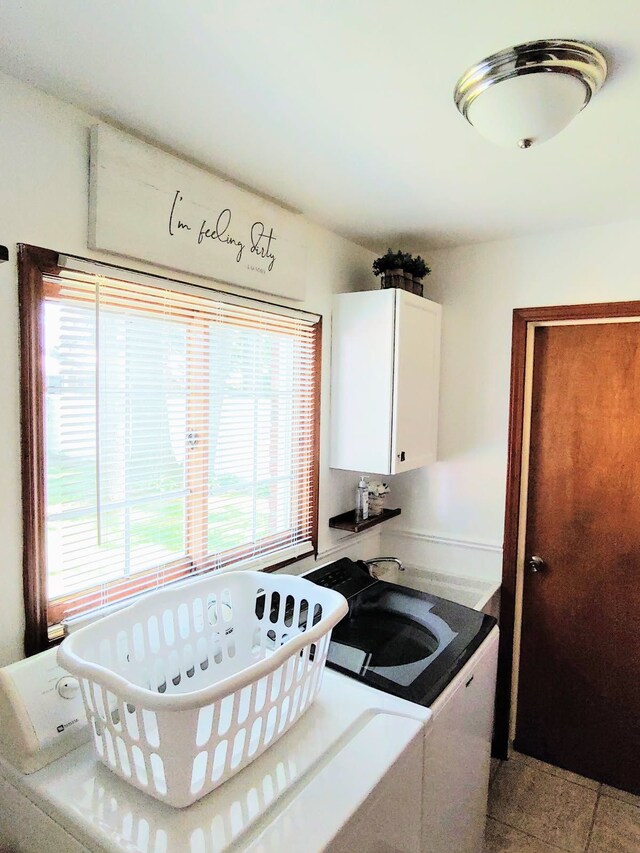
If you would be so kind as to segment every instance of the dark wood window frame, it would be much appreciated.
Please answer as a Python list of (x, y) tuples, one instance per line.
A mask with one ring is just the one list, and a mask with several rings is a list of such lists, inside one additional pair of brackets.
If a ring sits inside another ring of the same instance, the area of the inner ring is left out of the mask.
[(521, 472), (523, 459), (523, 443), (525, 411), (525, 388), (528, 326), (533, 323), (594, 320), (640, 317), (640, 301), (553, 306), (514, 309), (513, 314), (507, 468), (500, 619), (500, 637), (493, 754), (504, 759), (508, 757), (513, 665), (513, 651), (516, 609), (517, 564), (520, 521)]
[[(45, 278), (61, 274), (58, 252), (20, 243), (18, 250), (20, 342), (21, 447), (23, 524), (23, 582), (25, 609), (25, 655), (33, 655), (60, 640), (50, 640), (48, 626), (45, 523), (46, 507), (45, 462), (45, 383), (43, 371), (44, 347), (41, 306), (45, 297)], [(283, 560), (274, 554), (275, 563), (264, 570), (273, 571), (317, 553), (318, 543), (320, 380), (322, 318), (317, 322), (314, 373), (315, 377), (315, 406), (313, 452), (313, 467), (311, 480), (312, 520), (312, 549), (307, 553)], [(234, 562), (246, 556), (246, 547), (214, 556), (199, 554), (198, 571)], [(148, 277), (157, 279), (159, 285), (172, 282), (184, 284), (177, 279), (144, 274)], [(267, 310), (279, 307), (271, 303), (264, 303)], [(188, 530), (186, 535), (193, 538), (193, 530)], [(125, 272), (137, 272), (119, 266)], [(276, 545), (281, 536), (273, 536)]]

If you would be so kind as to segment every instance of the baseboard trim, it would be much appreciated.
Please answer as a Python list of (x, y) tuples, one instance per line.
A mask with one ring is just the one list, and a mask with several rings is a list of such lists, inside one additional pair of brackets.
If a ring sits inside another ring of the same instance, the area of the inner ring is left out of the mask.
[(470, 540), (465, 538), (457, 538), (445, 536), (433, 533), (420, 531), (404, 528), (396, 528), (387, 535), (395, 535), (419, 541), (423, 541), (438, 545), (450, 546), (490, 552), (495, 553), (502, 553), (502, 546), (495, 543)]
[(495, 543), (443, 536), (432, 532), (397, 528), (381, 531), (381, 546), (383, 551), (396, 555), (410, 566), (419, 570), (476, 582), (500, 583), (502, 568), (502, 547)]

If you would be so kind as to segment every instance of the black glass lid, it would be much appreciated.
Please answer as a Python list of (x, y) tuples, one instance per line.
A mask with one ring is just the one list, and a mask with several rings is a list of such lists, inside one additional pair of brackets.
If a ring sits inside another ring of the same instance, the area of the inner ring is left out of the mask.
[(496, 623), (495, 619), (474, 610), (427, 593), (373, 579), (363, 565), (349, 560), (342, 560), (307, 575), (307, 579), (337, 589), (348, 597), (349, 613), (333, 630), (327, 663), (331, 667), (382, 690), (425, 706), (430, 705), (476, 650)]

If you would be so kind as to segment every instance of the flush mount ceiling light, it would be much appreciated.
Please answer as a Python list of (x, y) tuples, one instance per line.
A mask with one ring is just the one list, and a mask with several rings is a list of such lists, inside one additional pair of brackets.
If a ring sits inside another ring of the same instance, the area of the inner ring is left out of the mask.
[(454, 90), (454, 99), (460, 113), (484, 136), (497, 144), (525, 149), (543, 142), (560, 132), (589, 102), (592, 96), (603, 86), (607, 73), (606, 60), (598, 50), (586, 44), (575, 41), (555, 39), (534, 41), (518, 45), (496, 53), (469, 68), (459, 80)]

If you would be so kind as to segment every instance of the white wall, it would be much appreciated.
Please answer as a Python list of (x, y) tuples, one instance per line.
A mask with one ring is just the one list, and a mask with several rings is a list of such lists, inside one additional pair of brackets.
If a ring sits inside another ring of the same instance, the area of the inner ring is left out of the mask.
[[(0, 569), (1, 585), (0, 608), (0, 665), (22, 656), (23, 608), (22, 600), (18, 322), (18, 297), (15, 243), (22, 242), (65, 252), (128, 264), (105, 254), (87, 251), (88, 191), (88, 128), (97, 121), (90, 116), (0, 74), (0, 243), (10, 247), (10, 263), (0, 265), (0, 415), (3, 433), (0, 445)], [(378, 550), (378, 536), (365, 535), (364, 540), (327, 529), (327, 518), (354, 505), (355, 476), (328, 469), (328, 434), (330, 315), (331, 293), (372, 286), (371, 253), (310, 223), (305, 225), (308, 254), (308, 298), (302, 307), (324, 315), (320, 499), (320, 550), (337, 554), (336, 545), (361, 541), (365, 556)], [(135, 268), (154, 271), (150, 264), (134, 263)], [(197, 277), (176, 274), (184, 280), (198, 281)]]
[[(393, 547), (399, 552), (405, 550), (410, 560), (431, 569), (454, 570), (470, 576), (500, 573), (506, 470), (512, 310), (516, 307), (633, 300), (640, 299), (640, 275), (638, 271), (639, 221), (438, 251), (427, 254), (434, 271), (428, 282), (426, 295), (443, 304), (442, 364), (438, 462), (431, 467), (394, 477), (392, 502), (402, 506), (403, 514), (382, 535), (382, 547)], [(400, 531), (412, 531), (414, 536), (403, 536)]]

